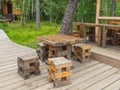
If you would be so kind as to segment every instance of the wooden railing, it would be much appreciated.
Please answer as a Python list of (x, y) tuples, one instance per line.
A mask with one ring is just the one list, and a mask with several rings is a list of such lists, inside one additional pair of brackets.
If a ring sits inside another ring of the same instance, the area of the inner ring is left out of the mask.
[[(111, 25), (111, 24), (95, 24), (95, 23), (81, 23), (81, 22), (76, 22), (77, 29), (79, 29), (85, 32), (83, 32), (83, 35), (85, 35), (84, 38), (86, 38), (87, 35), (85, 34), (86, 33), (86, 27), (94, 27), (95, 28), (96, 27), (100, 28), (97, 30), (97, 33), (95, 33), (95, 38), (97, 38), (97, 45), (102, 46), (102, 47), (106, 47), (106, 42), (107, 42), (107, 34), (109, 30), (120, 31), (120, 25)], [(84, 27), (83, 29), (82, 27)], [(81, 27), (81, 26), (83, 26)], [(96, 32), (96, 30), (95, 31)], [(78, 31), (79, 31), (79, 30)]]

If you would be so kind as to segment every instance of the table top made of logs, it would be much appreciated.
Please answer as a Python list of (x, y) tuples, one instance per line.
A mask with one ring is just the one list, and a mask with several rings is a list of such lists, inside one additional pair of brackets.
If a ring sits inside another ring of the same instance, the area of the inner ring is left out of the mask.
[(84, 39), (83, 38), (79, 38), (68, 35), (60, 34), (56, 34), (58, 35), (45, 36), (41, 36), (37, 37), (37, 41), (39, 42), (43, 42), (45, 44), (53, 46), (59, 46), (70, 45), (79, 43), (84, 42)]

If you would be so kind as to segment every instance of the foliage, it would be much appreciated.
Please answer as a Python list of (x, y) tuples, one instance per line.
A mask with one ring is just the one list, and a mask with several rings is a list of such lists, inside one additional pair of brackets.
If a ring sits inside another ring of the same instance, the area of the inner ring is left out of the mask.
[(8, 26), (6, 23), (0, 23), (0, 29), (2, 29), (6, 30)]
[(76, 12), (76, 13), (74, 17), (75, 21), (86, 22), (95, 22), (95, 18), (96, 6), (96, 0), (79, 0), (78, 6)]
[(112, 4), (112, 0), (101, 0), (101, 6), (100, 10), (101, 12), (101, 16), (111, 16), (111, 12)]
[(29, 23), (25, 26), (22, 26), (18, 23), (9, 23), (7, 29), (6, 27), (5, 31), (12, 41), (16, 42), (16, 43), (20, 44), (34, 48), (36, 48), (36, 38), (37, 36), (50, 35), (59, 33), (59, 29), (60, 25), (59, 27), (55, 27), (55, 24), (53, 23), (42, 21), (41, 23), (41, 27), (40, 30), (36, 29), (36, 27), (35, 22)]
[(53, 21), (57, 20), (57, 21), (62, 19), (64, 14), (64, 12), (66, 8), (68, 0), (58, 0), (60, 1), (56, 0), (40, 0), (41, 5), (40, 3), (41, 13), (42, 18), (41, 16), (41, 18), (45, 19), (43, 20), (48, 20)]
[(118, 2), (116, 6), (116, 16), (118, 16), (119, 18), (120, 14), (120, 2)]
[(2, 15), (0, 15), (0, 20), (2, 17)]

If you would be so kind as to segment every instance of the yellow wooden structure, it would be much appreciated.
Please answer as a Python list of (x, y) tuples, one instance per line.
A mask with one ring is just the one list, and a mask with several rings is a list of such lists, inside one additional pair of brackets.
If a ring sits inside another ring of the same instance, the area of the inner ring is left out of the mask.
[(70, 78), (72, 74), (71, 71), (72, 62), (71, 61), (66, 59), (67, 58), (62, 57), (58, 57), (56, 58), (52, 58), (48, 59), (49, 68), (48, 72), (49, 70), (49, 79), (50, 81), (54, 81), (54, 86), (57, 87), (62, 86), (68, 84), (70, 84), (71, 83)]

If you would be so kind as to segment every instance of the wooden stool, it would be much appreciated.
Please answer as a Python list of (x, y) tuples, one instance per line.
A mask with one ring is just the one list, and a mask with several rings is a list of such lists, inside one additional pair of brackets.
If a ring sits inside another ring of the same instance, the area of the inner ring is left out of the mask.
[(36, 51), (41, 61), (42, 60), (43, 61), (48, 60), (48, 50), (49, 50), (48, 46), (42, 43), (37, 43), (37, 47), (38, 47)]
[(79, 60), (83, 63), (84, 62), (90, 61), (91, 53), (90, 49), (91, 51), (91, 46), (79, 44), (77, 44), (73, 46), (74, 50), (73, 52), (74, 54), (74, 58), (75, 60)]
[(38, 56), (35, 54), (30, 54), (26, 55), (18, 57), (17, 61), (18, 67), (18, 74), (24, 78), (24, 79), (28, 79), (31, 74), (39, 75), (40, 74), (39, 65), (40, 65)]
[(65, 85), (72, 83), (71, 82), (70, 78), (72, 73), (71, 74), (71, 70), (72, 62), (63, 57), (59, 57), (57, 58), (50, 58), (48, 61), (49, 67), (49, 71), (48, 69), (49, 73), (49, 77), (50, 81), (53, 81), (54, 82), (54, 86), (57, 87), (59, 87)]

